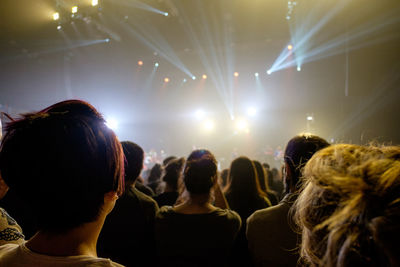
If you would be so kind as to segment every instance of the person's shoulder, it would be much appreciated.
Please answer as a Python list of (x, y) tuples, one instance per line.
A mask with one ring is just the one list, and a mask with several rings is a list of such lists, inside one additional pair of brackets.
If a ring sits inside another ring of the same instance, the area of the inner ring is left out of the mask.
[(151, 197), (147, 195), (135, 188), (132, 190), (142, 204), (148, 207), (155, 207), (153, 208), (158, 209), (158, 205), (156, 201)]
[(5, 254), (9, 252), (14, 251), (19, 248), (19, 244), (11, 243), (6, 243), (8, 244), (1, 245), (0, 248), (0, 257)]
[(223, 209), (217, 208), (214, 212), (218, 217), (223, 218), (229, 221), (235, 221), (241, 223), (241, 219), (238, 213), (232, 210), (228, 209)]
[(171, 214), (175, 214), (174, 210), (173, 212), (173, 207), (171, 206), (162, 206), (157, 213), (158, 218), (159, 217), (166, 216)]

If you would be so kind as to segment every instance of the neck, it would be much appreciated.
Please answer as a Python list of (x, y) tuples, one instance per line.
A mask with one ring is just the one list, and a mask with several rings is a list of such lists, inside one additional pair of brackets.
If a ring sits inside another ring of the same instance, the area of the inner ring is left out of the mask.
[(209, 194), (199, 194), (197, 195), (189, 194), (189, 197), (184, 203), (174, 207), (174, 210), (179, 213), (191, 214), (208, 213), (216, 209), (211, 203), (211, 199)]
[(29, 249), (37, 253), (52, 256), (74, 256), (83, 255), (97, 257), (96, 246), (98, 237), (102, 228), (106, 216), (101, 214), (97, 220), (93, 222), (87, 223), (61, 234), (50, 233), (42, 231), (37, 232), (26, 244)]

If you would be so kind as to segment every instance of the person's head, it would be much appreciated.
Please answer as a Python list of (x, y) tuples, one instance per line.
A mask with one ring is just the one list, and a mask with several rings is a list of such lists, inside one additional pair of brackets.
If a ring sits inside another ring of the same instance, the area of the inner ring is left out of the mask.
[(322, 138), (315, 135), (307, 134), (302, 134), (294, 137), (289, 141), (286, 147), (284, 155), (284, 175), (285, 193), (294, 192), (298, 190), (301, 186), (301, 180), (302, 170), (308, 160), (312, 157), (314, 153), (323, 148), (329, 146), (328, 142)]
[(162, 174), (163, 169), (161, 165), (158, 163), (156, 163), (150, 170), (148, 178), (147, 177), (148, 183), (155, 183), (159, 182)]
[(128, 141), (121, 142), (126, 161), (125, 168), (125, 180), (127, 184), (127, 185), (132, 183), (136, 181), (140, 174), (143, 167), (144, 153), (143, 149), (138, 145), (132, 142)]
[(302, 230), (302, 238), (301, 255), (304, 260), (313, 266), (400, 266), (400, 256), (398, 252), (398, 243), (400, 239), (400, 147), (383, 148), (341, 144), (328, 147), (316, 153), (307, 164), (304, 170), (305, 187), (294, 205), (296, 221)]
[(192, 195), (202, 195), (209, 194), (211, 189), (216, 182), (217, 178), (217, 162), (214, 156), (211, 152), (207, 150), (202, 149), (200, 150), (195, 150), (188, 156), (184, 170), (184, 177), (183, 181), (187, 191)]
[(228, 179), (229, 169), (227, 168), (221, 171), (223, 172), (220, 173), (220, 177), (221, 181), (220, 180), (221, 186), (223, 189), (226, 185), (227, 187), (228, 181)]
[(185, 158), (180, 158), (178, 159), (174, 159), (170, 161), (164, 169), (164, 175), (162, 179), (169, 187), (170, 188), (176, 191), (178, 190), (178, 182), (185, 162)]
[(170, 157), (166, 157), (163, 161), (163, 164), (162, 164), (164, 167), (167, 166), (170, 161), (177, 159), (177, 157), (173, 156), (168, 156)]
[(111, 210), (117, 196), (123, 193), (123, 187), (124, 162), (122, 148), (114, 132), (106, 126), (105, 121), (95, 108), (86, 102), (75, 100), (68, 100), (53, 105), (41, 111), (23, 115), (21, 119), (10, 122), (6, 127), (6, 132), (0, 148), (0, 174), (8, 186), (16, 192), (23, 201), (37, 212), (37, 222), (39, 230), (60, 233), (87, 223), (96, 221), (100, 215)]
[[(232, 161), (229, 171), (229, 184), (227, 189), (227, 193), (231, 193), (238, 198), (243, 198), (251, 199), (256, 198), (259, 196), (265, 196), (261, 189), (258, 181), (257, 174), (254, 164), (250, 159), (244, 156), (241, 156)], [(241, 199), (240, 202), (244, 203), (247, 200)]]
[(253, 162), (255, 167), (259, 184), (261, 190), (265, 193), (266, 193), (269, 191), (268, 180), (268, 176), (266, 171), (259, 161), (254, 160)]

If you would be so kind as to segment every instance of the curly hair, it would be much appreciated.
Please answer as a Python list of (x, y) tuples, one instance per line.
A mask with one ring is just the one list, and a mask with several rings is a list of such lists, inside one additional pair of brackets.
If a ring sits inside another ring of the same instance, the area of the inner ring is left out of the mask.
[(302, 231), (301, 257), (304, 262), (312, 266), (398, 266), (400, 262), (398, 251), (398, 241), (400, 237), (400, 147), (390, 147), (362, 146), (345, 144), (340, 144), (325, 148), (315, 154), (306, 165), (304, 171), (304, 188), (294, 205), (295, 219)]

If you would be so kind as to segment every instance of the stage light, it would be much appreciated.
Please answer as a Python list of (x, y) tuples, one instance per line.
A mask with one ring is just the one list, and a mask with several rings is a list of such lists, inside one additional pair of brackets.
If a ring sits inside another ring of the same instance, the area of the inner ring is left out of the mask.
[(139, 66), (142, 66), (143, 65), (143, 61), (141, 60), (139, 60), (138, 63)]
[(309, 115), (308, 117), (307, 115), (307, 120), (310, 121), (314, 120), (313, 119), (313, 116)]
[(58, 20), (59, 18), (60, 17), (58, 12), (54, 12), (56, 13), (53, 13), (53, 20)]
[(192, 76), (192, 80), (196, 80), (196, 77), (194, 76)]
[(237, 77), (239, 76), (239, 73), (238, 72), (234, 72), (234, 76)]
[(165, 11), (164, 16), (168, 16), (169, 14), (170, 13), (166, 12)]
[(293, 47), (290, 43), (287, 47), (288, 50), (292, 50), (293, 48)]
[(253, 107), (249, 107), (247, 110), (247, 114), (252, 117), (253, 117), (257, 114), (257, 110)]
[(185, 77), (183, 80), (183, 83), (186, 83), (187, 79)]
[(267, 70), (267, 74), (269, 75), (273, 72), (271, 70)]
[(255, 77), (259, 77), (259, 73), (257, 72), (253, 75), (255, 75)]
[(164, 77), (164, 82), (167, 83), (171, 80), (167, 77), (165, 79)]
[(210, 131), (214, 129), (214, 122), (211, 120), (207, 120), (206, 122), (205, 120), (203, 127), (204, 125), (204, 129), (207, 131)]
[(297, 66), (297, 71), (301, 71), (301, 67), (299, 66)]
[(111, 129), (115, 131), (116, 130), (118, 129), (118, 122), (117, 120), (113, 118), (110, 118), (106, 120), (106, 126)]
[(73, 6), (71, 9), (72, 14), (74, 14), (78, 12), (78, 6)]
[(92, 0), (91, 3), (92, 6), (97, 6), (98, 4), (98, 0)]
[(203, 74), (202, 77), (204, 80), (207, 79), (207, 75), (205, 74)]
[(290, 16), (286, 16), (286, 19), (289, 20), (290, 20)]
[(199, 109), (195, 112), (196, 119), (197, 118), (199, 120), (203, 119), (205, 115), (205, 112), (203, 110)]
[(159, 67), (159, 63), (157, 61), (154, 65), (155, 67)]
[(107, 38), (103, 41), (108, 42), (110, 42), (110, 40), (111, 39)]
[(61, 24), (60, 26), (59, 24), (57, 27), (57, 30), (61, 30), (62, 28)]
[(247, 122), (243, 119), (238, 119), (235, 126), (236, 126), (236, 129), (242, 131), (240, 130), (245, 130), (247, 127)]

